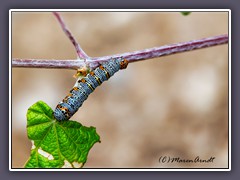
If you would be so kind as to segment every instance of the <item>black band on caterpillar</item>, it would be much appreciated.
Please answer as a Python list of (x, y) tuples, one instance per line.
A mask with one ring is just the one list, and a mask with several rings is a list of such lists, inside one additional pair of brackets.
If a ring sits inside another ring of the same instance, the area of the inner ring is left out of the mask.
[(90, 94), (94, 91), (96, 87), (100, 85), (105, 81), (109, 79), (112, 76), (118, 71), (121, 69), (125, 69), (127, 67), (128, 63), (129, 62), (125, 59), (121, 58), (115, 58), (111, 60), (102, 64), (94, 70), (89, 73), (83, 78), (77, 82), (75, 86), (71, 89), (69, 94), (57, 105), (55, 110), (54, 113), (54, 117), (59, 121), (69, 120), (78, 110), (82, 105), (89, 95)]

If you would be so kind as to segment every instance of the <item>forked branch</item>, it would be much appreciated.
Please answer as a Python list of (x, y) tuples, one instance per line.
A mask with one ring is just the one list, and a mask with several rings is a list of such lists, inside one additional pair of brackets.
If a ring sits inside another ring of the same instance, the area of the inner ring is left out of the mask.
[(88, 56), (83, 50), (80, 45), (76, 40), (70, 31), (67, 27), (62, 18), (58, 12), (53, 12), (54, 15), (57, 19), (62, 29), (70, 40), (74, 46), (76, 50), (77, 54), (79, 58), (84, 60), (85, 61), (88, 57)]
[(195, 50), (224, 44), (228, 44), (229, 38), (227, 34), (223, 35), (215, 36), (197, 40), (174, 44), (151, 48), (132, 52), (128, 52), (121, 54), (117, 54), (108, 56), (98, 57), (89, 57), (82, 49), (70, 32), (64, 22), (60, 15), (55, 11), (54, 14), (61, 26), (63, 30), (73, 44), (76, 50), (78, 57), (83, 60), (61, 60), (29, 59), (12, 59), (12, 67), (18, 67), (41, 68), (55, 68), (74, 69), (78, 69), (86, 65), (86, 64), (92, 69), (96, 68), (99, 64), (103, 62), (108, 61), (112, 58), (118, 57), (122, 57), (126, 59), (131, 63), (137, 61), (148, 60), (150, 59), (178, 53)]

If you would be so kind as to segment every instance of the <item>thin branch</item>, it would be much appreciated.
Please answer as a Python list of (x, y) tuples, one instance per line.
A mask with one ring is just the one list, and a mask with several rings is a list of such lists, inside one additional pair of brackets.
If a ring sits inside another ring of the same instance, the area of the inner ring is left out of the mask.
[[(126, 59), (131, 63), (137, 61), (148, 60), (152, 58), (160, 57), (173, 54), (200, 49), (204, 48), (228, 43), (228, 35), (219, 35), (221, 36), (216, 36), (197, 40), (169, 45), (157, 47), (131, 52), (130, 52), (108, 56), (100, 57), (88, 57), (87, 62), (89, 66), (93, 69), (97, 67), (100, 63), (107, 61), (114, 57), (122, 57)], [(12, 67), (19, 67), (42, 68), (56, 68), (73, 69), (77, 69), (86, 65), (84, 61), (70, 60), (45, 60), (25, 59), (13, 59), (12, 62)]]
[(204, 48), (219, 45), (228, 43), (228, 35), (218, 35), (220, 36), (216, 36), (192, 41), (174, 44), (151, 48), (132, 52), (128, 53), (125, 53), (117, 55), (100, 57), (96, 57), (92, 58), (92, 61), (107, 61), (111, 59), (113, 57), (122, 57), (126, 59), (131, 62), (145, 60), (147, 59), (159, 57), (173, 54), (188, 51), (192, 51), (192, 50)]
[(55, 60), (37, 59), (13, 59), (12, 62), (12, 67), (16, 67), (31, 68), (47, 68), (64, 69), (77, 69), (85, 65), (84, 61), (70, 60)]
[(58, 12), (53, 12), (54, 15), (57, 19), (62, 29), (68, 37), (74, 46), (76, 50), (77, 54), (79, 58), (84, 60), (84, 62), (89, 58), (87, 54), (83, 51), (79, 44), (71, 33), (69, 29), (67, 27), (65, 23), (62, 18)]

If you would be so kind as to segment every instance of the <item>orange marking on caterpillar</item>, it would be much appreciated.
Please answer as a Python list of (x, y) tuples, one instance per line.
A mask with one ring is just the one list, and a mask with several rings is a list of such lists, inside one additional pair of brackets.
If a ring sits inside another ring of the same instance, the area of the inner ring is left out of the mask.
[(80, 89), (77, 87), (73, 87), (73, 90), (78, 91)]
[(95, 76), (95, 74), (92, 70), (90, 73), (91, 76)]
[(98, 67), (105, 72), (107, 79), (111, 78), (110, 77), (109, 71), (108, 73), (105, 68), (101, 65)]
[(86, 81), (83, 77), (83, 79), (78, 80), (78, 83), (83, 82), (81, 83), (86, 83)]

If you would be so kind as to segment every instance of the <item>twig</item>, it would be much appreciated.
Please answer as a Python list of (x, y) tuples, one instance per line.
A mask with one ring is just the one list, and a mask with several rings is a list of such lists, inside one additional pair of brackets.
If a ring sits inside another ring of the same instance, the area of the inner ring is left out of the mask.
[(219, 35), (221, 36), (216, 36), (202, 39), (198, 40), (194, 40), (192, 41), (168, 45), (141, 50), (128, 53), (125, 53), (117, 55), (110, 56), (98, 57), (92, 58), (93, 61), (106, 61), (110, 60), (111, 57), (119, 57), (121, 56), (131, 62), (136, 61), (159, 57), (173, 54), (198, 49), (214, 46), (222, 44), (228, 43), (228, 35)]
[(31, 68), (48, 68), (65, 69), (77, 69), (80, 67), (84, 66), (84, 61), (70, 60), (55, 60), (37, 59), (13, 59), (12, 62), (12, 67), (16, 67)]
[[(129, 60), (130, 63), (143, 60), (148, 60), (151, 58), (161, 57), (163, 56), (189, 51), (219, 45), (228, 43), (228, 35), (219, 35), (221, 36), (217, 36), (186, 42), (169, 45), (147, 49), (131, 52), (130, 52), (108, 56), (100, 57), (88, 57), (87, 60), (88, 65), (93, 69), (97, 67), (100, 63), (110, 60), (113, 57), (122, 57), (128, 60)], [(83, 66), (85, 66), (85, 62), (83, 61), (71, 60), (45, 60), (25, 59), (13, 59), (12, 62), (12, 67), (19, 67), (42, 68), (56, 68), (73, 69), (77, 69)]]
[(79, 44), (71, 33), (69, 29), (67, 27), (65, 23), (62, 18), (58, 12), (53, 12), (54, 15), (57, 19), (62, 29), (68, 37), (74, 46), (76, 50), (77, 54), (79, 58), (84, 60), (85, 63), (87, 61), (85, 60), (89, 58), (87, 54), (83, 51)]

